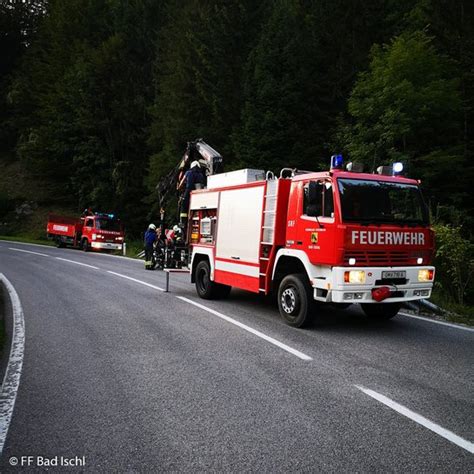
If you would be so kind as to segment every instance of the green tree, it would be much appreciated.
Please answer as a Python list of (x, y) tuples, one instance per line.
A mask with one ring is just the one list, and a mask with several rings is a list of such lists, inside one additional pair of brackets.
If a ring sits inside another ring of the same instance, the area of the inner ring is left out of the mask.
[(185, 149), (186, 142), (201, 137), (225, 156), (226, 166), (232, 165), (231, 133), (240, 119), (243, 68), (265, 5), (255, 7), (255, 2), (248, 0), (229, 2), (221, 0), (198, 1), (190, 0), (184, 2), (169, 2), (165, 13), (166, 25), (160, 32), (157, 42), (157, 55), (154, 67), (155, 98), (152, 109), (149, 143), (153, 153), (150, 160), (150, 170), (147, 181), (151, 195), (149, 200), (155, 204), (153, 211), (156, 215), (157, 199), (152, 193), (158, 179), (177, 163)]
[(474, 275), (474, 245), (462, 236), (462, 231), (461, 227), (455, 227), (447, 225), (437, 224), (435, 228), (437, 245), (435, 258), (435, 262), (437, 270), (437, 285), (448, 298), (461, 305), (467, 302), (472, 302), (473, 291), (470, 291), (470, 284)]
[(242, 112), (242, 124), (234, 134), (234, 149), (242, 165), (277, 169), (284, 166), (295, 166), (307, 169), (315, 169), (327, 166), (327, 157), (338, 148), (329, 143), (332, 132), (337, 126), (337, 118), (346, 106), (346, 99), (357, 73), (367, 62), (367, 54), (374, 41), (388, 39), (396, 24), (396, 18), (400, 18), (407, 10), (407, 2), (377, 1), (328, 1), (308, 2), (296, 0), (280, 0), (272, 3), (260, 36), (249, 57), (245, 73), (245, 102)]
[(437, 52), (430, 37), (420, 30), (413, 33), (404, 33), (394, 38), (390, 44), (382, 46), (375, 45), (371, 52), (371, 60), (368, 70), (360, 74), (348, 102), (348, 107), (353, 123), (344, 130), (346, 146), (351, 158), (364, 162), (370, 169), (396, 161), (405, 161), (410, 175), (422, 178), (430, 202), (433, 207), (440, 202), (455, 206), (463, 205), (467, 197), (468, 184), (460, 171), (464, 166), (465, 161), (462, 144), (462, 107), (459, 79), (455, 76), (456, 68), (452, 61)]
[(0, 152), (11, 152), (15, 145), (18, 131), (13, 116), (14, 111), (8, 98), (10, 85), (15, 69), (19, 64), (21, 58), (34, 38), (38, 23), (44, 14), (45, 6), (45, 0), (3, 0), (0, 4), (0, 49), (1, 53), (0, 58)]
[(362, 160), (374, 166), (382, 164), (386, 161), (404, 159), (405, 161), (425, 155), (438, 147), (449, 145), (453, 134), (458, 133), (461, 104), (458, 89), (458, 80), (451, 77), (449, 63), (437, 53), (431, 43), (431, 39), (422, 32), (411, 34), (403, 34), (395, 38), (391, 44), (382, 47), (377, 45), (372, 48), (369, 70), (360, 75), (348, 102), (349, 112), (353, 118), (353, 125), (349, 130), (347, 146), (353, 158)]
[(148, 168), (148, 151), (146, 143), (149, 120), (148, 109), (153, 93), (151, 73), (156, 32), (159, 25), (160, 7), (151, 0), (134, 0), (129, 2), (98, 0), (78, 1), (72, 0), (66, 3), (53, 1), (39, 30), (37, 40), (26, 56), (11, 90), (11, 96), (15, 99), (22, 136), (17, 147), (19, 155), (29, 167), (52, 182), (51, 198), (68, 200), (79, 208), (88, 205), (98, 208), (114, 210), (122, 215), (133, 229), (143, 218), (143, 182)]

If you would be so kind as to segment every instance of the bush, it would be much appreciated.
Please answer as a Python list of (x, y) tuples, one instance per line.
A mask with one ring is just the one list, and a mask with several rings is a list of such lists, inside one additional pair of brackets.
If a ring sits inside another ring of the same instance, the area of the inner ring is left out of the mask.
[(463, 237), (461, 226), (454, 226), (439, 224), (434, 226), (436, 238), (436, 244), (435, 263), (437, 271), (436, 277), (437, 287), (444, 295), (454, 302), (462, 305), (472, 303), (473, 297), (472, 289), (469, 288), (469, 284), (474, 274), (474, 247), (473, 243)]
[(13, 199), (10, 199), (8, 195), (2, 192), (0, 192), (0, 218), (4, 218), (7, 214), (13, 211), (15, 207), (15, 203)]

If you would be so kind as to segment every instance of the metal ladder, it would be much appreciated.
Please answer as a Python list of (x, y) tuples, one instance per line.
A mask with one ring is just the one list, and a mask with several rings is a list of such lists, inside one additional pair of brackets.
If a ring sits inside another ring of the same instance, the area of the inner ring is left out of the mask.
[(269, 289), (270, 278), (267, 278), (268, 268), (274, 257), (274, 246), (275, 228), (278, 191), (278, 179), (271, 179), (266, 181), (266, 186), (264, 200), (262, 226), (260, 242), (259, 269), (259, 292), (268, 293)]

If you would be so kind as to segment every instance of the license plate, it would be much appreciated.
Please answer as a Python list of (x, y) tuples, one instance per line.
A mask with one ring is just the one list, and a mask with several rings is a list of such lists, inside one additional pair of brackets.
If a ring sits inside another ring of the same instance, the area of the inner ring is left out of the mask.
[(406, 278), (406, 271), (383, 271), (382, 274), (382, 279), (391, 279)]

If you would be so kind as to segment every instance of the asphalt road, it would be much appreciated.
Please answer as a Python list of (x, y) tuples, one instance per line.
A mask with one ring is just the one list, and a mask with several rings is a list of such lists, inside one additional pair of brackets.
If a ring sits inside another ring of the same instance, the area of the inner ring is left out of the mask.
[[(192, 471), (435, 472), (474, 472), (474, 462), (468, 446), (474, 441), (473, 364), (474, 332), (399, 315), (388, 323), (370, 323), (357, 307), (343, 311), (321, 309), (313, 325), (307, 330), (291, 329), (280, 318), (273, 300), (234, 290), (226, 301), (200, 301), (187, 275), (172, 275), (169, 294), (157, 289), (166, 286), (164, 273), (144, 271), (142, 262), (105, 255), (0, 241), (0, 270), (15, 287), (23, 306), (26, 337), (22, 375), (13, 415), (0, 464), (0, 471), (18, 472), (21, 468), (10, 466), (10, 457), (34, 456), (50, 459), (84, 457), (87, 471)], [(425, 419), (452, 434), (444, 437), (423, 423)]]

